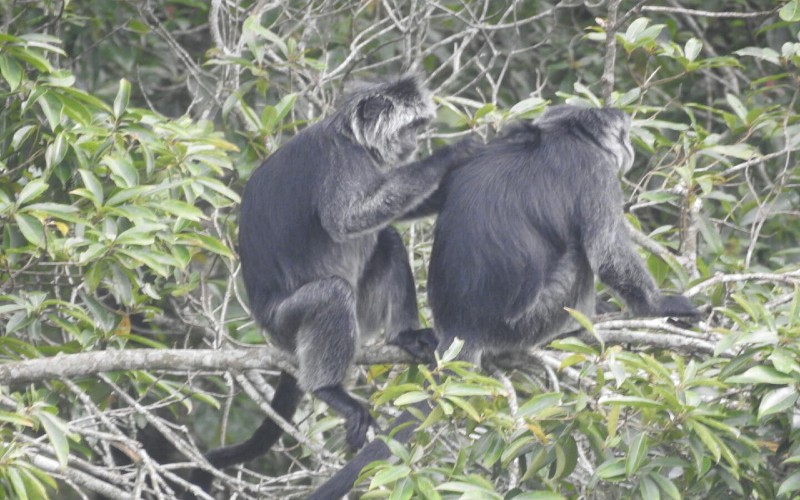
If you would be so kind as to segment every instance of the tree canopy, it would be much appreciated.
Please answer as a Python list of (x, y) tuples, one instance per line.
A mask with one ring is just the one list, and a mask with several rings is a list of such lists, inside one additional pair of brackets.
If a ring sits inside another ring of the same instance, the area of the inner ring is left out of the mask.
[[(588, 343), (569, 337), (474, 370), (445, 356), (434, 369), (412, 365), (402, 352), (379, 344), (360, 352), (353, 384), (384, 429), (402, 408), (428, 398), (436, 409), (408, 445), (389, 442), (395, 459), (370, 466), (357, 486), (366, 498), (482, 498), (515, 499), (606, 498), (792, 498), (800, 489), (800, 196), (800, 116), (800, 0), (625, 0), (438, 0), (401, 2), (394, 0), (155, 0), (135, 1), (0, 0), (0, 498), (174, 498), (185, 484), (186, 471), (210, 448), (245, 439), (269, 411), (276, 370), (294, 368), (250, 319), (236, 251), (239, 194), (253, 169), (296, 132), (329, 113), (349, 82), (415, 70), (424, 74), (435, 96), (439, 116), (423, 139), (427, 153), (472, 133), (490, 139), (512, 121), (536, 119), (548, 106), (565, 102), (619, 107), (633, 116), (635, 166), (622, 181), (631, 233), (660, 288), (688, 295), (704, 315), (697, 326), (630, 318), (600, 283), (599, 294), (619, 311), (580, 320), (596, 341)], [(303, 498), (347, 460), (339, 417), (308, 397), (279, 445), (263, 458), (217, 475), (217, 493), (226, 498)], [(433, 220), (399, 224), (412, 258), (424, 323), (432, 323), (424, 294)]]

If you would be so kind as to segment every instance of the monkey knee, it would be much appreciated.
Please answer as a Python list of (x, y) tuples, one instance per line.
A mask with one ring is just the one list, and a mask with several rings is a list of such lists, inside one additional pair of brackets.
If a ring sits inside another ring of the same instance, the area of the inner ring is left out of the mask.
[(333, 299), (344, 305), (349, 306), (355, 304), (355, 294), (352, 286), (348, 281), (338, 276), (332, 276), (316, 281), (319, 297), (324, 300), (327, 298)]
[(299, 367), (297, 374), (298, 385), (306, 392), (313, 392), (322, 388), (340, 385), (344, 382), (353, 359), (355, 351), (354, 342), (348, 342), (339, 338), (340, 342), (317, 342), (313, 345), (309, 344), (301, 345), (298, 355)]

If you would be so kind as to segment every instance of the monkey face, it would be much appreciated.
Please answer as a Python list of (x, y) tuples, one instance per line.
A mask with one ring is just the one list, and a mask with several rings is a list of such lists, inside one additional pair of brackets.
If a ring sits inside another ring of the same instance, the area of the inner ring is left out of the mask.
[(418, 119), (402, 127), (398, 131), (397, 143), (398, 147), (397, 159), (401, 162), (407, 161), (413, 157), (418, 148), (418, 135), (430, 121), (426, 119)]

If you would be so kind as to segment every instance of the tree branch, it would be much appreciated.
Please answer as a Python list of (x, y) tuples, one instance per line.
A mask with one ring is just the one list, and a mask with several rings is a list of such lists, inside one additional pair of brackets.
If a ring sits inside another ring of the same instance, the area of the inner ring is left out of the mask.
[[(180, 371), (243, 371), (256, 369), (275, 368), (295, 373), (295, 360), (291, 356), (273, 347), (254, 347), (218, 350), (208, 349), (137, 349), (111, 350), (71, 354), (61, 354), (51, 357), (0, 364), (0, 380), (4, 385), (35, 382), (51, 379), (90, 376), (101, 372), (133, 370)], [(382, 345), (364, 350), (355, 361), (360, 364), (405, 363), (414, 362), (413, 358), (400, 348)]]
[(602, 86), (602, 95), (607, 106), (614, 87), (615, 80), (614, 73), (616, 54), (616, 30), (618, 29), (617, 22), (617, 13), (621, 0), (610, 0), (608, 11), (608, 15), (605, 28), (606, 32), (604, 63), (604, 70), (601, 78)]
[[(232, 371), (237, 372), (259, 369), (276, 368), (293, 374), (296, 370), (294, 357), (273, 347), (253, 347), (216, 350), (210, 349), (137, 349), (111, 350), (71, 354), (61, 354), (51, 357), (0, 364), (0, 380), (5, 385), (38, 382), (51, 379), (85, 377), (104, 372), (131, 370), (178, 371)], [(671, 326), (663, 319), (634, 319), (598, 322), (594, 327), (606, 342), (634, 343), (693, 352), (713, 352), (713, 339), (704, 338), (701, 334)], [(356, 357), (355, 363), (362, 365), (387, 364), (409, 364), (417, 361), (407, 352), (397, 347), (380, 344), (363, 349)], [(500, 359), (494, 362), (499, 367), (514, 368), (517, 364)], [(657, 334), (630, 331), (640, 329), (657, 331)]]

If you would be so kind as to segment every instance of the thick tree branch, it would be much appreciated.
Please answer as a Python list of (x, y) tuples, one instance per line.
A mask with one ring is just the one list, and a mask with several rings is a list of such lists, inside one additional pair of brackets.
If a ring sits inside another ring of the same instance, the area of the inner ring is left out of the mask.
[[(0, 383), (9, 384), (36, 382), (50, 379), (82, 377), (104, 372), (130, 370), (181, 371), (242, 371), (256, 369), (274, 368), (294, 372), (295, 368), (292, 357), (277, 349), (270, 347), (254, 347), (251, 348), (215, 350), (209, 349), (140, 349), (110, 350), (72, 354), (0, 364)], [(376, 346), (361, 353), (355, 362), (362, 364), (401, 363), (413, 362), (411, 356), (399, 348), (388, 346)]]
[[(104, 372), (130, 370), (178, 371), (242, 371), (271, 368), (284, 370), (293, 373), (295, 369), (295, 361), (292, 356), (272, 347), (254, 347), (219, 350), (205, 349), (140, 349), (112, 350), (72, 354), (0, 364), (0, 382), (7, 385), (36, 382), (52, 379), (92, 376)], [(686, 352), (713, 352), (713, 338), (708, 338), (694, 332), (669, 325), (664, 319), (634, 320), (599, 321), (595, 326), (604, 341), (642, 344), (656, 347), (673, 348)], [(357, 356), (355, 362), (362, 365), (414, 363), (414, 359), (402, 349), (393, 346), (377, 345), (362, 350)], [(513, 368), (517, 366), (514, 362), (505, 363), (501, 359), (494, 362), (498, 367)], [(636, 332), (630, 329), (654, 330), (658, 333)]]

